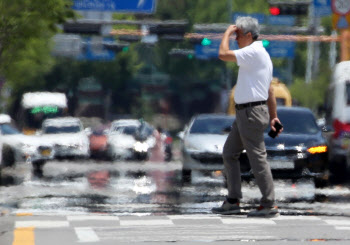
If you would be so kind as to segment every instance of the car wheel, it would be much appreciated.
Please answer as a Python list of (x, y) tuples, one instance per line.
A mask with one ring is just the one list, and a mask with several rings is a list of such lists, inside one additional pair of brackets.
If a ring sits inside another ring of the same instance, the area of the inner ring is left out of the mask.
[(45, 161), (44, 160), (40, 160), (38, 161), (34, 161), (32, 162), (33, 170), (33, 174), (38, 177), (42, 177), (43, 175), (43, 167), (45, 163)]
[(342, 183), (347, 180), (347, 166), (345, 157), (339, 157), (336, 159), (331, 160), (329, 165), (330, 167), (331, 177), (331, 181), (335, 183)]
[(185, 183), (190, 183), (192, 179), (191, 176), (192, 178), (192, 171), (189, 169), (182, 169), (182, 181), (185, 185)]
[(316, 188), (324, 188), (328, 186), (329, 184), (329, 180), (321, 177), (318, 177), (314, 179), (314, 183)]
[(4, 146), (3, 151), (3, 165), (6, 167), (10, 167), (14, 166), (15, 162), (15, 155), (13, 150), (8, 146)]

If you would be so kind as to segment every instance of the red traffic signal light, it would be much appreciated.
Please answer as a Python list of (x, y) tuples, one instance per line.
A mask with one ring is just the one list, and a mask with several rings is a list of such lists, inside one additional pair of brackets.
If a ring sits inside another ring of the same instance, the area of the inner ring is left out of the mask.
[(279, 15), (280, 13), (280, 9), (277, 7), (270, 7), (269, 10), (271, 15)]
[(308, 14), (308, 10), (310, 3), (308, 2), (274, 2), (272, 3), (268, 3), (270, 4), (269, 9), (271, 15), (288, 15), (305, 16)]

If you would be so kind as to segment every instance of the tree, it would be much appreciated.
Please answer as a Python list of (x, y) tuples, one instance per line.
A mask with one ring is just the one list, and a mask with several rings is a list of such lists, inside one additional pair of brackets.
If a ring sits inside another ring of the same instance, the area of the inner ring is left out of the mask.
[(1, 0), (0, 5), (0, 75), (4, 76), (12, 89), (16, 93), (30, 87), (38, 87), (40, 78), (39, 74), (43, 74), (49, 70), (53, 63), (50, 53), (51, 38), (58, 30), (57, 24), (63, 23), (67, 18), (74, 17), (74, 12), (70, 7), (73, 1), (67, 0)]

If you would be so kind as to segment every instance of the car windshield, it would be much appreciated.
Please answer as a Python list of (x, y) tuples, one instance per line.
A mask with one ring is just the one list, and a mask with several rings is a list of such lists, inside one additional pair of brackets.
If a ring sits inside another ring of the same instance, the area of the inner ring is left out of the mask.
[(48, 134), (52, 134), (69, 133), (76, 133), (81, 131), (81, 129), (79, 125), (74, 125), (70, 126), (59, 126), (61, 127), (53, 126), (48, 126), (44, 128), (43, 133)]
[(137, 131), (137, 127), (135, 126), (120, 126), (118, 127), (114, 130), (123, 134), (130, 135), (135, 135), (136, 131)]
[(147, 137), (151, 135), (153, 132), (153, 128), (147, 125), (142, 126), (130, 125), (125, 126), (125, 125), (123, 126), (118, 126), (114, 128), (114, 131), (116, 131), (123, 134), (129, 135), (133, 135), (133, 136), (137, 134)]
[[(297, 111), (281, 110), (279, 111), (278, 112), (278, 117), (283, 125), (283, 134), (315, 134), (320, 131), (320, 130), (316, 123), (315, 118), (312, 113), (305, 111)], [(268, 132), (270, 129), (270, 127), (267, 128), (265, 132)]]
[(197, 118), (192, 125), (190, 132), (192, 134), (224, 134), (227, 130), (232, 124), (235, 118), (231, 117), (226, 117), (228, 118), (222, 117), (218, 117), (216, 118)]
[(1, 131), (3, 135), (8, 135), (21, 134), (18, 130), (9, 124), (1, 124), (0, 127)]

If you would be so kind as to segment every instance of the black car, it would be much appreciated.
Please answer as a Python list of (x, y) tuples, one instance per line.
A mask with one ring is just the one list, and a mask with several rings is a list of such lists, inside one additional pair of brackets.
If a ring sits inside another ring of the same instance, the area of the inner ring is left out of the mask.
[[(326, 178), (326, 174), (328, 167), (328, 152), (326, 139), (322, 136), (322, 131), (318, 126), (311, 110), (307, 108), (299, 107), (278, 107), (277, 110), (278, 117), (283, 125), (283, 131), (279, 136), (273, 139), (267, 135), (271, 127), (268, 127), (265, 132), (265, 143), (267, 152), (268, 162), (270, 164), (274, 178), (296, 178), (311, 177), (315, 178), (316, 185), (323, 183)], [(244, 171), (243, 176), (251, 176), (250, 167), (245, 151), (241, 156), (241, 166)]]

